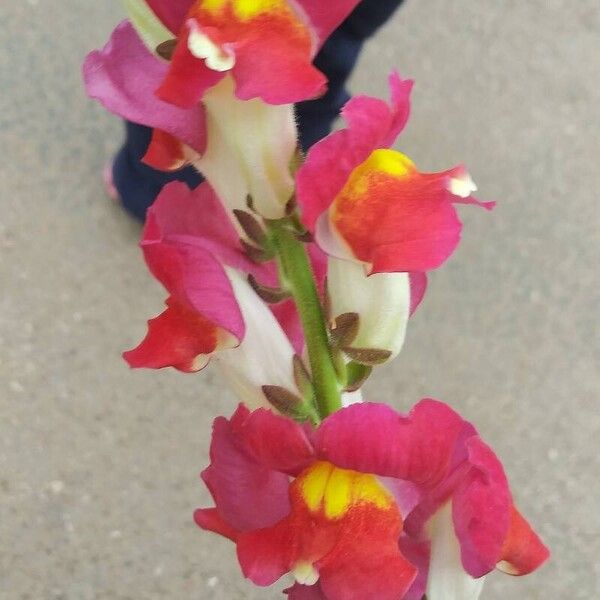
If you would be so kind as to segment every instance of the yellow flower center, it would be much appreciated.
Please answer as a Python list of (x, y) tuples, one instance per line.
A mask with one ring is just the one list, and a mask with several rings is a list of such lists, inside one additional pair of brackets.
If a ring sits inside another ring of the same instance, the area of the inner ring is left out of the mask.
[(314, 513), (322, 512), (327, 519), (332, 520), (342, 519), (353, 506), (369, 504), (383, 510), (390, 508), (394, 503), (392, 495), (378, 481), (375, 476), (339, 468), (328, 462), (320, 461), (310, 467), (300, 475), (296, 481), (299, 487), (300, 493), (309, 510)]
[(345, 186), (338, 196), (338, 198), (342, 197), (346, 200), (359, 200), (367, 191), (374, 175), (383, 174), (400, 178), (410, 174), (416, 170), (415, 164), (405, 155), (397, 151), (389, 149), (379, 149), (372, 152), (369, 157), (353, 170)]
[(229, 5), (238, 19), (242, 20), (249, 20), (261, 14), (271, 12), (284, 10), (287, 12), (289, 8), (285, 0), (202, 0), (199, 4), (200, 8), (209, 12), (215, 13), (224, 9)]

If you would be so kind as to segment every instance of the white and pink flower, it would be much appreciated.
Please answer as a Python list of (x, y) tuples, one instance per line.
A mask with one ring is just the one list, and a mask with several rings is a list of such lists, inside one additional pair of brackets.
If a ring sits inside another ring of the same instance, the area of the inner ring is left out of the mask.
[(184, 183), (174, 182), (165, 187), (149, 211), (141, 245), (149, 269), (169, 293), (166, 311), (148, 322), (148, 334), (136, 348), (125, 353), (124, 357), (132, 367), (157, 368), (172, 367), (185, 372), (193, 372), (204, 368), (213, 357), (227, 370), (233, 387), (249, 405), (267, 405), (261, 390), (261, 385), (275, 385), (293, 389), (292, 360), (296, 349), (301, 352), (303, 341), (296, 314), (290, 301), (277, 305), (271, 310), (256, 294), (245, 278), (251, 273), (258, 281), (272, 285), (278, 280), (274, 264), (256, 264), (245, 254), (238, 236), (221, 204), (208, 184), (204, 183), (191, 192)]

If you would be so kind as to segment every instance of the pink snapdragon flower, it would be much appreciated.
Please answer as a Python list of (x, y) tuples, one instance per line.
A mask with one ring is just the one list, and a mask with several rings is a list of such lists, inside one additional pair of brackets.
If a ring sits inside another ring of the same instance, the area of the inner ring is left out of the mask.
[(380, 600), (421, 599), (426, 590), (429, 600), (461, 600), (478, 597), (482, 577), (495, 568), (520, 576), (534, 570), (549, 556), (546, 548), (514, 506), (502, 464), (472, 426), (446, 405), (434, 400), (422, 400), (405, 416), (380, 403), (355, 404), (330, 415), (315, 430), (263, 409), (252, 412), (241, 406), (229, 421), (222, 417), (215, 420), (211, 450), (211, 465), (201, 474), (215, 501), (215, 508), (198, 510), (194, 516), (198, 525), (234, 540), (243, 573), (257, 585), (267, 586), (290, 572), (297, 581), (287, 592), (292, 600)]
[(124, 21), (115, 30), (104, 48), (90, 53), (86, 59), (83, 70), (87, 93), (110, 111), (126, 119), (153, 128), (153, 136), (143, 162), (159, 170), (175, 170), (192, 163), (202, 172), (229, 211), (246, 208), (247, 195), (255, 197), (255, 207), (264, 216), (275, 218), (283, 216), (286, 204), (292, 195), (294, 182), (289, 168), (297, 145), (297, 139), (292, 106), (270, 106), (259, 100), (243, 101), (236, 98), (232, 91), (232, 82), (228, 77), (204, 96), (203, 102), (188, 108), (182, 108), (159, 99), (154, 92), (168, 72), (168, 62), (150, 53), (130, 23)]
[(168, 291), (167, 309), (157, 317), (149, 321), (147, 335), (136, 348), (125, 353), (124, 357), (132, 367), (158, 368), (171, 367), (188, 373), (203, 369), (212, 357), (227, 371), (229, 380), (243, 398), (251, 393), (263, 400), (260, 385), (276, 385), (294, 389), (292, 362), (295, 351), (301, 352), (303, 341), (297, 315), (289, 300), (269, 309), (246, 281), (247, 274), (268, 286), (278, 281), (274, 264), (256, 264), (245, 255), (238, 236), (220, 202), (208, 184), (204, 183), (191, 192), (184, 183), (174, 182), (165, 187), (149, 211), (141, 245), (148, 268)]
[(86, 57), (83, 67), (83, 74), (86, 91), (90, 97), (97, 99), (109, 111), (127, 120), (147, 126), (169, 135), (171, 139), (179, 140), (176, 150), (172, 149), (169, 153), (181, 152), (181, 143), (198, 154), (204, 153), (206, 146), (206, 126), (205, 107), (200, 103), (186, 110), (159, 99), (154, 92), (168, 71), (168, 63), (149, 52), (132, 25), (127, 20), (118, 25), (112, 33), (109, 41), (103, 49), (93, 51)]

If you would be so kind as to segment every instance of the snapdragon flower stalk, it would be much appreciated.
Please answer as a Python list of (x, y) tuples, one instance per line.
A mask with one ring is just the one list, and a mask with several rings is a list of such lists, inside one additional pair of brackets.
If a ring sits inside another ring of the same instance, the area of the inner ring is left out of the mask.
[(195, 511), (197, 525), (233, 540), (244, 576), (263, 587), (290, 573), (294, 584), (285, 591), (290, 600), (431, 600), (477, 600), (486, 574), (495, 569), (522, 576), (538, 568), (548, 558), (548, 550), (515, 506), (502, 464), (471, 424), (442, 402), (426, 398), (404, 414), (379, 403), (361, 402), (360, 388), (376, 366), (396, 358), (403, 345), (409, 318), (424, 297), (428, 272), (443, 265), (458, 245), (462, 227), (455, 205), (466, 204), (491, 209), (494, 204), (474, 198), (475, 184), (463, 165), (435, 173), (422, 173), (408, 156), (391, 148), (409, 118), (412, 82), (391, 73), (389, 102), (366, 96), (354, 97), (341, 111), (347, 126), (313, 146), (305, 158), (294, 152), (296, 141), (292, 104), (324, 92), (326, 79), (311, 63), (318, 49), (358, 0), (269, 0), (125, 0), (131, 21), (118, 26), (106, 47), (89, 55), (83, 70), (88, 92), (116, 114), (154, 128), (145, 161), (167, 171), (193, 163), (208, 179), (193, 191), (180, 183), (167, 184), (148, 213), (141, 244), (148, 267), (168, 292), (165, 311), (149, 321), (145, 339), (123, 355), (132, 368), (173, 368), (189, 374), (216, 362), (241, 403), (231, 418), (218, 417), (214, 423), (209, 466), (202, 475), (216, 506)]
[(279, 221), (272, 221), (269, 226), (270, 240), (274, 250), (279, 269), (281, 283), (291, 294), (298, 309), (303, 329), (310, 366), (315, 401), (319, 416), (323, 418), (341, 408), (341, 386), (336, 373), (331, 346), (329, 342), (324, 310), (321, 304), (309, 259), (303, 243), (299, 239), (300, 233), (293, 218), (289, 218)]

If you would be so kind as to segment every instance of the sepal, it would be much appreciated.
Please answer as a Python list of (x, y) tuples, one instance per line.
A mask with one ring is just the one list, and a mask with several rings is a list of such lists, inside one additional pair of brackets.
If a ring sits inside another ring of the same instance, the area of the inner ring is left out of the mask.
[(254, 276), (251, 273), (248, 277), (248, 282), (260, 298), (269, 304), (276, 304), (289, 298), (290, 296), (289, 292), (278, 287), (271, 287), (260, 284)]
[(368, 365), (362, 364), (358, 362), (352, 361), (346, 365), (346, 374), (344, 388), (344, 392), (355, 392), (361, 388), (371, 374), (374, 367)]
[(248, 258), (255, 263), (265, 263), (271, 261), (274, 257), (274, 253), (269, 249), (260, 248), (248, 242), (244, 239), (240, 237), (240, 244)]
[(354, 312), (348, 312), (340, 315), (335, 318), (330, 329), (330, 340), (333, 347), (338, 348), (348, 347), (356, 339), (359, 330), (360, 320), (358, 313)]
[(365, 366), (374, 366), (382, 364), (389, 360), (392, 354), (389, 350), (374, 348), (365, 348), (343, 347), (342, 350), (354, 361)]
[(285, 388), (278, 386), (264, 385), (262, 388), (263, 393), (271, 405), (279, 412), (292, 418), (297, 421), (302, 422), (309, 420), (314, 424), (318, 424), (320, 419), (313, 404), (304, 400), (300, 397)]
[(265, 231), (257, 219), (249, 212), (239, 209), (234, 209), (233, 213), (237, 221), (245, 234), (250, 241), (255, 243), (258, 247), (264, 247), (267, 241), (267, 236)]

